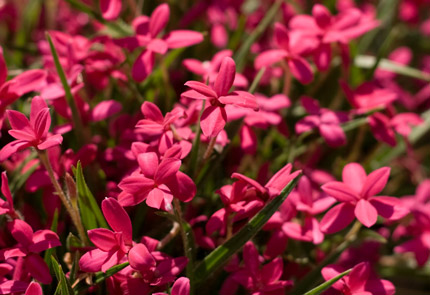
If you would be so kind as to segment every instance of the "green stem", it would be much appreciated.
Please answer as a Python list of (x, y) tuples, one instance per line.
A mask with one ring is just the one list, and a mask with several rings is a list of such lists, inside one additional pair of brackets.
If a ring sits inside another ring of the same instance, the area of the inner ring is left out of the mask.
[(89, 246), (89, 241), (81, 219), (78, 211), (74, 209), (70, 201), (66, 196), (59, 183), (55, 177), (53, 169), (49, 159), (47, 155), (46, 151), (38, 150), (39, 159), (42, 163), (47, 171), (53, 185), (57, 194), (65, 207), (72, 220), (72, 221), (76, 228), (81, 239), (85, 246)]
[(86, 134), (85, 134), (83, 126), (79, 113), (75, 100), (73, 96), (64, 71), (60, 63), (57, 51), (48, 32), (46, 32), (46, 38), (48, 41), (54, 61), (58, 75), (60, 79), (65, 92), (65, 96), (72, 113), (72, 119), (74, 127), (74, 131), (76, 134), (77, 140), (82, 147), (83, 142), (88, 142)]
[[(185, 229), (184, 224), (182, 217), (182, 211), (180, 203), (178, 199), (174, 197), (173, 202), (175, 216), (179, 224), (180, 231), (182, 239), (184, 251), (185, 256), (188, 258), (188, 263), (186, 268), (186, 272), (187, 276), (190, 280), (190, 282), (194, 282), (194, 257), (193, 248), (188, 239), (187, 234), (191, 233), (187, 233)], [(191, 288), (190, 295), (192, 295), (193, 286), (191, 283)]]

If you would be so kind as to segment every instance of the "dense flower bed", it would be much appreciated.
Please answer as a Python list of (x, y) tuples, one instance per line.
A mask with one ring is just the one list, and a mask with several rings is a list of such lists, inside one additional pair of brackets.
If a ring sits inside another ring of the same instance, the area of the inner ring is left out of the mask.
[(0, 209), (0, 294), (173, 294), (242, 294), (265, 295), (288, 294), (408, 294), (429, 291), (430, 221), (430, 40), (430, 0), (351, 1), (294, 1), (224, 0), (220, 1), (66, 0), (0, 0), (0, 163), (2, 167)]

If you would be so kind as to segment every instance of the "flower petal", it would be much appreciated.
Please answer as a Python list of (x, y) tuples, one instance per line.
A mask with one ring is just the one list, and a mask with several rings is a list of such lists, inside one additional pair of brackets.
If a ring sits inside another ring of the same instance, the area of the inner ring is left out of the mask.
[(329, 210), (324, 216), (320, 222), (320, 227), (322, 232), (329, 234), (337, 232), (343, 229), (349, 225), (353, 221), (355, 217), (354, 212), (354, 206), (347, 203), (343, 203), (337, 205)]
[(236, 72), (236, 66), (234, 60), (230, 57), (227, 56), (223, 58), (218, 75), (217, 76), (214, 85), (214, 89), (218, 96), (222, 96), (228, 94), (233, 84), (235, 78)]
[(355, 215), (360, 222), (367, 227), (371, 227), (372, 226), (376, 223), (377, 219), (378, 213), (375, 207), (368, 201), (364, 199), (362, 199), (358, 201), (354, 211)]

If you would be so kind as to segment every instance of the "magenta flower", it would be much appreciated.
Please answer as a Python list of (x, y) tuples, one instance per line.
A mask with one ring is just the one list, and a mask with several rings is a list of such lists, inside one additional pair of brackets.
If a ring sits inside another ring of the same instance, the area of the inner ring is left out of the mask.
[(12, 235), (18, 243), (17, 245), (11, 248), (1, 250), (1, 256), (5, 259), (13, 257), (19, 257), (25, 260), (24, 261), (25, 271), (39, 281), (45, 284), (50, 284), (52, 280), (48, 267), (44, 260), (37, 253), (44, 251), (50, 248), (60, 246), (61, 244), (57, 234), (50, 230), (39, 230), (34, 232), (30, 225), (24, 221), (19, 219), (16, 219), (8, 224)]
[(43, 291), (40, 285), (37, 283), (33, 281), (34, 282), (31, 282), (26, 290), (24, 295), (43, 295)]
[(224, 292), (221, 292), (222, 295), (235, 294), (233, 290), (237, 289), (237, 285), (238, 283), (254, 294), (284, 294), (286, 287), (292, 285), (292, 281), (280, 280), (283, 272), (283, 259), (279, 257), (260, 267), (261, 263), (260, 257), (258, 251), (252, 242), (247, 242), (244, 247), (243, 252), (243, 257), (244, 265), (236, 271), (232, 273), (226, 281), (233, 281), (236, 285), (231, 285), (228, 291), (224, 288)]
[(326, 193), (342, 203), (330, 209), (325, 215), (320, 223), (322, 231), (326, 233), (334, 233), (346, 227), (353, 221), (355, 217), (366, 227), (370, 227), (376, 223), (378, 215), (390, 220), (398, 220), (406, 215), (408, 211), (402, 204), (400, 199), (394, 197), (384, 196), (375, 196), (383, 190), (388, 180), (391, 168), (387, 167), (380, 168), (367, 175), (361, 164), (355, 163), (350, 163), (345, 166), (342, 173), (343, 182), (328, 182), (321, 187)]
[(206, 105), (201, 118), (201, 126), (204, 136), (213, 137), (217, 136), (224, 127), (227, 121), (227, 117), (225, 109), (225, 105), (230, 104), (250, 109), (258, 110), (258, 105), (254, 96), (248, 92), (242, 91), (238, 91), (230, 92), (230, 88), (232, 87), (236, 73), (236, 69), (235, 62), (229, 57), (225, 57), (222, 61), (220, 69), (213, 86), (211, 87), (196, 81), (188, 81), (185, 85), (193, 89), (182, 93), (182, 96), (188, 98), (206, 100)]
[(180, 48), (190, 46), (202, 42), (204, 38), (202, 34), (198, 32), (187, 30), (178, 30), (172, 31), (163, 37), (158, 37), (167, 24), (170, 16), (170, 10), (168, 5), (164, 3), (158, 6), (153, 12), (150, 17), (144, 16), (140, 16), (133, 21), (133, 25), (136, 35), (135, 37), (127, 37), (118, 41), (120, 46), (133, 50), (139, 47), (144, 47), (146, 48), (138, 57), (133, 65), (132, 71), (132, 75), (135, 80), (139, 82), (145, 80), (152, 71), (155, 60), (155, 53), (164, 54), (170, 49)]
[(8, 71), (6, 65), (3, 55), (3, 50), (0, 45), (0, 112), (0, 128), (3, 126), (4, 116), (7, 107), (15, 101), (21, 96), (26, 93), (39, 90), (46, 84), (45, 80), (47, 75), (46, 71), (42, 70), (29, 70), (18, 75), (12, 79), (8, 81), (6, 81), (8, 75)]
[[(334, 283), (330, 289), (322, 294), (339, 295), (343, 294), (348, 295), (391, 295), (395, 294), (395, 287), (390, 281), (379, 279), (372, 271), (369, 262), (363, 262), (356, 265), (349, 274), (345, 276), (335, 283)], [(325, 280), (330, 280), (345, 270), (336, 265), (330, 265), (322, 269), (321, 273)]]
[(132, 236), (132, 227), (130, 218), (126, 212), (116, 200), (112, 198), (109, 198), (102, 201), (102, 210), (107, 222), (114, 231), (102, 228), (88, 230), (88, 236), (91, 241), (97, 248), (86, 253), (82, 256), (79, 262), (79, 266), (82, 271), (89, 272), (94, 272), (101, 271), (105, 272), (110, 268), (122, 262), (122, 261), (133, 245)]
[(392, 146), (395, 146), (397, 142), (395, 135), (395, 133), (399, 133), (407, 139), (411, 130), (411, 126), (416, 126), (422, 124), (424, 121), (420, 117), (420, 116), (414, 113), (404, 113), (398, 114), (391, 118), (381, 113), (375, 113), (368, 117), (368, 121), (372, 132), (376, 139), (384, 142)]
[[(211, 61), (206, 61), (202, 62), (196, 59), (185, 59), (182, 64), (190, 71), (198, 75), (202, 76), (202, 81), (204, 82), (208, 81), (211, 86), (215, 81), (219, 71), (222, 62), (225, 57), (232, 57), (233, 53), (231, 50), (223, 50), (216, 53), (213, 57)], [(244, 76), (239, 73), (236, 73), (235, 78), (233, 82), (233, 86), (240, 87), (248, 87), (248, 82)]]
[(186, 113), (182, 108), (176, 107), (170, 112), (163, 116), (159, 108), (154, 103), (148, 102), (144, 102), (141, 107), (141, 111), (146, 118), (139, 120), (136, 126), (136, 133), (142, 134), (147, 142), (148, 142), (157, 149), (160, 154), (164, 154), (169, 149), (176, 143), (179, 143), (182, 148), (182, 153), (181, 158), (185, 157), (192, 148), (191, 142), (182, 139), (188, 139), (191, 133), (191, 129), (187, 126), (183, 127), (175, 126), (175, 123), (181, 118), (186, 117)]
[(51, 123), (51, 117), (45, 101), (39, 97), (34, 97), (31, 104), (30, 121), (20, 112), (12, 110), (7, 111), (8, 116), (12, 129), (8, 131), (10, 135), (17, 139), (17, 140), (11, 142), (4, 146), (0, 152), (0, 162), (5, 160), (18, 151), (31, 146), (39, 150), (45, 150), (51, 147), (61, 144), (63, 139), (61, 135), (49, 135), (48, 133)]
[(181, 165), (180, 154), (173, 157), (166, 156), (160, 160), (157, 154), (153, 152), (147, 152), (139, 155), (137, 160), (141, 171), (124, 178), (118, 185), (123, 191), (118, 197), (120, 204), (124, 206), (133, 206), (138, 204), (145, 200), (148, 206), (159, 209), (163, 207), (166, 211), (170, 207), (174, 196), (184, 202), (191, 201), (196, 193), (196, 187), (191, 178), (179, 170)]
[[(346, 45), (352, 40), (375, 28), (379, 25), (378, 21), (367, 17), (359, 10), (355, 8), (347, 9), (336, 16), (332, 16), (329, 10), (324, 6), (320, 4), (315, 4), (312, 10), (312, 16), (306, 15), (298, 15), (292, 18), (289, 24), (291, 31), (302, 33), (302, 40), (306, 37), (314, 38), (317, 43), (317, 45), (313, 53), (315, 63), (320, 71), (324, 71), (328, 69), (331, 61), (332, 53), (331, 43), (337, 42), (342, 45)], [(341, 45), (341, 49), (344, 50)]]
[(301, 55), (309, 49), (308, 47), (297, 38), (292, 39), (287, 30), (282, 24), (276, 22), (274, 36), (275, 42), (279, 49), (274, 49), (265, 51), (258, 56), (255, 60), (254, 65), (256, 69), (260, 69), (263, 67), (268, 66), (285, 59), (292, 74), (295, 78), (303, 84), (309, 84), (313, 79), (313, 74), (311, 66), (309, 64)]
[(318, 101), (315, 100), (309, 97), (301, 97), (301, 103), (302, 105), (310, 115), (304, 118), (297, 122), (295, 127), (297, 134), (300, 134), (316, 128), (318, 128), (318, 130), (329, 146), (333, 147), (337, 147), (346, 144), (346, 136), (343, 130), (340, 125), (342, 122), (346, 121), (346, 116), (324, 108), (320, 108)]
[(397, 93), (387, 88), (382, 88), (375, 82), (366, 82), (357, 87), (354, 91), (343, 81), (341, 81), (340, 84), (347, 98), (351, 105), (355, 108), (357, 113), (364, 113), (379, 107), (384, 108), (386, 107), (396, 100), (398, 97)]

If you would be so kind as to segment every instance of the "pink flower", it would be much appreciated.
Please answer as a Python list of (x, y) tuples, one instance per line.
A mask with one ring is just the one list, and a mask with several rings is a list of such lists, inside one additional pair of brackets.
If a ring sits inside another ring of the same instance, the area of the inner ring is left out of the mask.
[(407, 139), (411, 130), (411, 126), (416, 126), (422, 124), (424, 121), (420, 117), (420, 116), (414, 113), (404, 113), (398, 114), (391, 118), (381, 113), (375, 113), (368, 117), (368, 121), (375, 138), (388, 144), (392, 146), (395, 146), (397, 142), (395, 136), (395, 132), (399, 133)]
[(258, 105), (254, 96), (248, 92), (240, 91), (229, 92), (234, 80), (236, 73), (236, 69), (235, 62), (229, 57), (224, 57), (221, 64), (220, 70), (215, 81), (213, 86), (208, 86), (200, 82), (194, 81), (188, 81), (185, 85), (193, 89), (182, 93), (182, 96), (188, 98), (206, 100), (206, 105), (201, 118), (201, 127), (204, 135), (210, 137), (215, 137), (224, 127), (227, 121), (227, 117), (225, 109), (225, 105), (230, 104), (246, 108), (250, 108), (258, 110)]
[(30, 121), (21, 113), (10, 109), (7, 113), (12, 129), (8, 131), (10, 135), (17, 139), (17, 140), (11, 142), (4, 146), (0, 152), (0, 162), (5, 160), (18, 151), (26, 148), (32, 146), (39, 150), (45, 150), (51, 147), (61, 144), (63, 139), (61, 135), (49, 135), (48, 133), (51, 123), (51, 118), (48, 107), (43, 99), (39, 97), (34, 97), (31, 104)]
[(361, 164), (355, 163), (350, 163), (345, 166), (342, 173), (343, 182), (328, 182), (321, 187), (326, 193), (342, 203), (337, 205), (328, 211), (323, 218), (320, 223), (322, 231), (326, 233), (334, 233), (344, 228), (352, 222), (355, 217), (363, 224), (367, 227), (370, 227), (376, 223), (378, 214), (389, 220), (398, 220), (406, 215), (408, 211), (402, 204), (400, 199), (387, 196), (375, 196), (383, 190), (388, 180), (391, 168), (387, 167), (380, 168), (367, 175)]
[(122, 261), (133, 245), (132, 236), (132, 227), (130, 218), (126, 212), (116, 200), (112, 198), (109, 198), (102, 201), (102, 210), (107, 222), (108, 222), (113, 231), (102, 228), (88, 230), (88, 236), (91, 241), (97, 248), (86, 253), (82, 256), (79, 262), (79, 266), (82, 271), (89, 272), (94, 272), (101, 271), (105, 272), (110, 268), (122, 262)]
[(139, 154), (137, 159), (139, 164), (140, 170), (124, 178), (118, 185), (123, 191), (118, 197), (120, 204), (124, 206), (134, 206), (145, 200), (148, 206), (159, 209), (163, 207), (166, 211), (170, 207), (174, 196), (184, 202), (191, 201), (196, 193), (196, 187), (191, 178), (179, 170), (181, 165), (180, 154), (173, 155), (169, 156), (169, 150), (161, 160), (155, 152), (150, 152)]
[(170, 10), (168, 5), (164, 3), (158, 6), (153, 12), (150, 17), (144, 16), (140, 16), (133, 21), (133, 25), (136, 35), (135, 37), (127, 37), (121, 40), (118, 40), (119, 45), (127, 48), (132, 51), (138, 47), (145, 47), (146, 49), (141, 53), (133, 64), (132, 73), (133, 78), (139, 82), (145, 80), (152, 71), (155, 60), (155, 53), (164, 54), (170, 49), (180, 48), (190, 46), (199, 43), (203, 41), (203, 35), (198, 32), (186, 30), (178, 30), (172, 31), (163, 37), (159, 37), (160, 32), (164, 29), (168, 22), (170, 14)]
[(366, 82), (362, 84), (353, 91), (344, 81), (341, 81), (340, 84), (347, 98), (351, 105), (355, 108), (357, 113), (364, 113), (379, 107), (385, 108), (397, 99), (398, 95), (390, 89), (386, 88), (382, 88), (375, 82)]
[(318, 128), (320, 133), (323, 137), (329, 146), (333, 147), (337, 147), (346, 144), (346, 136), (343, 130), (340, 125), (342, 122), (346, 121), (346, 116), (342, 116), (342, 114), (324, 108), (320, 108), (318, 101), (315, 100), (309, 97), (301, 97), (301, 103), (302, 105), (310, 115), (302, 119), (297, 123), (295, 127), (297, 134), (300, 134), (306, 132), (315, 128)]
[(167, 113), (164, 118), (160, 110), (154, 103), (148, 102), (144, 102), (141, 107), (141, 111), (146, 118), (139, 120), (136, 126), (136, 133), (142, 134), (147, 142), (152, 146), (161, 154), (163, 154), (176, 143), (179, 143), (182, 148), (182, 153), (181, 158), (185, 157), (192, 148), (191, 142), (184, 140), (189, 138), (191, 134), (191, 129), (187, 126), (183, 127), (175, 126), (179, 118), (187, 117), (185, 111), (179, 107), (175, 107), (172, 111)]
[(8, 75), (8, 71), (6, 65), (3, 55), (3, 50), (0, 45), (0, 112), (0, 129), (3, 125), (4, 115), (6, 108), (24, 94), (33, 91), (40, 90), (45, 84), (45, 80), (47, 75), (45, 70), (29, 70), (18, 75), (12, 79), (8, 81), (6, 81)]
[[(260, 267), (262, 261), (260, 258), (258, 251), (252, 242), (247, 242), (244, 247), (243, 252), (243, 257), (244, 265), (230, 275), (230, 277), (225, 281), (233, 281), (236, 285), (239, 284), (254, 294), (284, 294), (286, 287), (292, 285), (292, 281), (280, 280), (283, 272), (283, 261), (281, 257), (279, 257)], [(233, 294), (232, 289), (238, 288), (233, 285), (227, 290), (224, 288), (225, 292), (221, 292), (222, 295)]]
[[(196, 59), (185, 59), (182, 64), (190, 71), (198, 75), (202, 76), (202, 81), (204, 82), (208, 81), (211, 86), (215, 81), (219, 71), (222, 62), (225, 57), (231, 57), (234, 53), (230, 50), (223, 50), (216, 53), (213, 57), (211, 61), (206, 61), (202, 62)], [(233, 86), (240, 87), (247, 87), (248, 82), (244, 76), (236, 72), (235, 78), (233, 82)]]
[(271, 65), (281, 60), (285, 59), (287, 63), (292, 75), (303, 84), (309, 84), (313, 79), (313, 74), (310, 64), (300, 55), (309, 49), (302, 43), (301, 45), (299, 38), (290, 38), (288, 31), (282, 24), (276, 22), (274, 35), (275, 41), (279, 49), (274, 49), (265, 51), (258, 56), (255, 60), (254, 65), (256, 69)]
[(331, 43), (337, 42), (341, 44), (341, 50), (346, 51), (343, 46), (367, 32), (373, 29), (379, 25), (378, 20), (370, 19), (358, 9), (353, 8), (343, 11), (336, 16), (332, 16), (329, 10), (324, 6), (320, 4), (314, 4), (312, 11), (312, 16), (304, 15), (298, 15), (292, 18), (289, 24), (291, 30), (300, 33), (303, 40), (307, 37), (314, 38), (318, 44), (313, 53), (315, 63), (320, 71), (324, 71), (328, 69), (330, 65), (332, 54)]
[[(149, 292), (152, 287), (161, 286), (174, 281), (177, 275), (184, 269), (188, 262), (187, 257), (180, 257), (172, 258), (165, 254), (157, 251), (156, 250), (157, 243), (148, 243), (146, 239), (142, 239), (142, 243), (136, 244), (130, 251), (128, 256), (131, 266), (125, 269), (125, 273), (128, 277), (125, 286), (128, 290), (130, 294), (153, 294)], [(187, 290), (186, 282), (180, 281), (175, 288), (179, 289), (186, 288), (182, 292)], [(177, 293), (182, 295), (187, 293)]]
[(8, 224), (12, 235), (18, 243), (15, 247), (1, 250), (1, 256), (5, 259), (13, 257), (19, 257), (24, 259), (25, 271), (29, 272), (35, 279), (45, 284), (50, 284), (52, 280), (48, 267), (43, 259), (37, 253), (44, 251), (50, 248), (60, 246), (61, 244), (57, 234), (49, 230), (41, 230), (34, 232), (30, 225), (24, 221), (19, 219), (15, 219)]
[[(340, 280), (333, 284), (331, 288), (323, 294), (330, 294), (335, 295), (339, 294), (352, 295), (391, 295), (395, 294), (395, 287), (390, 281), (379, 279), (372, 271), (369, 262), (363, 262), (356, 265), (349, 274), (341, 278)], [(340, 274), (343, 270), (339, 267), (335, 265), (331, 265), (322, 269), (321, 272), (325, 280), (329, 280)]]

